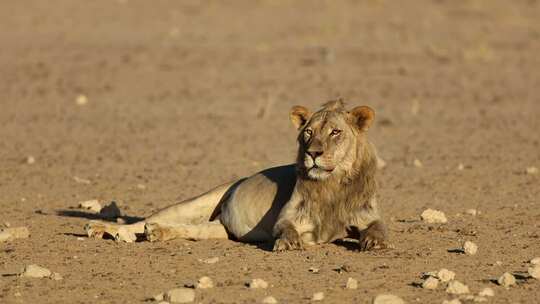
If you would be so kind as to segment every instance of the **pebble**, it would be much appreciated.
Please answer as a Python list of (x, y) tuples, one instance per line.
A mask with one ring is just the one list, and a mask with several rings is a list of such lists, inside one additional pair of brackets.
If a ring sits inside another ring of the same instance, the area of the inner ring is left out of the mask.
[(528, 268), (528, 272), (530, 276), (536, 279), (540, 279), (540, 264), (537, 264), (532, 267), (530, 267)]
[(432, 290), (436, 289), (438, 285), (439, 280), (436, 278), (429, 276), (422, 284), (422, 288)]
[(460, 171), (464, 170), (465, 166), (461, 163), (460, 163), (457, 168), (459, 171)]
[(413, 164), (414, 166), (418, 168), (422, 168), (423, 166), (422, 162), (420, 160), (416, 159), (414, 159)]
[(535, 175), (539, 173), (539, 169), (536, 167), (527, 167), (526, 169), (526, 173), (530, 175)]
[(99, 213), (101, 217), (109, 219), (117, 218), (121, 216), (121, 213), (119, 207), (118, 207), (116, 202), (112, 201), (111, 203), (107, 205), (100, 209)]
[(443, 282), (448, 282), (454, 280), (455, 276), (455, 274), (454, 272), (444, 268), (442, 270), (441, 268), (437, 274), (438, 279)]
[(357, 289), (358, 287), (358, 281), (356, 279), (349, 277), (346, 283), (346, 288), (349, 289)]
[(467, 214), (472, 216), (476, 216), (478, 213), (479, 212), (475, 209), (468, 209), (464, 212)]
[(189, 303), (194, 301), (195, 297), (195, 293), (193, 289), (185, 288), (177, 288), (167, 291), (163, 296), (163, 300), (173, 303)]
[(514, 276), (511, 274), (507, 272), (502, 275), (502, 276), (498, 278), (497, 282), (498, 284), (507, 288), (511, 286), (516, 284), (516, 280)]
[(469, 293), (469, 289), (467, 286), (460, 282), (456, 280), (451, 280), (453, 281), (450, 281), (446, 290), (447, 293), (454, 294), (465, 294)]
[(310, 267), (309, 270), (309, 272), (315, 273), (319, 273), (319, 268), (314, 267)]
[(200, 262), (208, 264), (214, 264), (218, 262), (219, 261), (219, 257), (211, 257), (213, 258), (203, 259), (199, 259)]
[(96, 213), (98, 213), (101, 211), (102, 207), (98, 200), (94, 199), (95, 200), (82, 201), (78, 203), (78, 204), (80, 208), (90, 210)]
[(11, 241), (15, 239), (24, 239), (29, 237), (30, 235), (29, 229), (26, 227), (16, 227), (14, 228), (6, 228), (0, 229), (0, 242)]
[(427, 209), (422, 212), (421, 217), (422, 220), (427, 223), (447, 223), (447, 219), (444, 213), (440, 211), (432, 209)]
[(463, 246), (463, 250), (465, 254), (470, 255), (474, 255), (476, 254), (478, 250), (478, 246), (474, 243), (470, 241), (466, 241)]
[(214, 286), (213, 282), (211, 278), (206, 276), (202, 276), (198, 281), (196, 288), (200, 289), (204, 289), (213, 288)]
[(80, 95), (78, 95), (75, 101), (77, 105), (82, 106), (86, 105), (88, 102), (88, 97), (82, 94)]
[(313, 294), (312, 299), (314, 301), (322, 301), (324, 298), (324, 293), (322, 292), (317, 292)]
[(379, 157), (377, 157), (377, 169), (384, 169), (387, 165), (386, 161)]
[(254, 279), (248, 284), (249, 286), (249, 288), (259, 288), (266, 289), (268, 287), (268, 283), (265, 281), (261, 279), (256, 279), (258, 278)]
[(263, 298), (261, 302), (264, 304), (276, 304), (279, 302), (272, 296), (268, 296), (264, 298)]
[(405, 301), (397, 296), (389, 294), (380, 294), (382, 295), (377, 295), (374, 299), (372, 303), (375, 304), (405, 304)]
[(91, 185), (91, 181), (87, 179), (81, 178), (77, 176), (74, 176), (73, 178), (76, 183), (89, 185), (90, 183)]
[(26, 265), (21, 274), (21, 276), (33, 278), (44, 278), (51, 277), (52, 274), (50, 270), (42, 267), (35, 264), (30, 264), (32, 265)]
[(540, 265), (540, 257), (537, 257), (530, 260), (530, 262), (531, 264), (536, 265)]
[(493, 289), (488, 287), (486, 288), (485, 288), (479, 292), (479, 296), (486, 297), (493, 297), (495, 294)]
[(31, 156), (28, 156), (26, 159), (26, 163), (30, 165), (34, 164), (36, 161), (35, 157)]

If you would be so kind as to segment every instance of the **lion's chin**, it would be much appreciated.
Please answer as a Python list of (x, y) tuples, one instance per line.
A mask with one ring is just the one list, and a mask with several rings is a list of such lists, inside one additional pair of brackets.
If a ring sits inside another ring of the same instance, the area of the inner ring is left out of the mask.
[(308, 177), (315, 180), (323, 180), (331, 176), (333, 171), (333, 169), (324, 169), (320, 167), (313, 167), (309, 169), (308, 168), (307, 173)]

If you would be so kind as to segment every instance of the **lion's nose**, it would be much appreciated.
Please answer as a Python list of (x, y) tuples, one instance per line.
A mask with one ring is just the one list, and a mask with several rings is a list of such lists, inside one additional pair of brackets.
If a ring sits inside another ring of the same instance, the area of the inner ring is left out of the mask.
[(314, 150), (315, 149), (311, 149), (307, 151), (307, 155), (308, 153), (312, 158), (314, 160), (318, 157), (322, 155), (323, 153), (323, 151), (318, 149)]

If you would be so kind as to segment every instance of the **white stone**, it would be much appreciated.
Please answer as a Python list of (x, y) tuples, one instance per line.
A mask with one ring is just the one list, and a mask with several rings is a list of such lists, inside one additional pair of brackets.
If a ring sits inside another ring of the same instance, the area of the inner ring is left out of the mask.
[(199, 279), (197, 285), (196, 283), (196, 288), (201, 289), (213, 288), (214, 286), (213, 282), (211, 278), (206, 276), (204, 276)]
[(452, 294), (465, 294), (469, 293), (469, 289), (467, 286), (460, 282), (456, 280), (453, 280), (448, 283), (448, 288), (447, 286), (446, 292)]
[(200, 262), (208, 264), (214, 264), (218, 262), (219, 261), (219, 257), (211, 257), (213, 258), (203, 259), (199, 259)]
[(493, 297), (495, 294), (493, 289), (488, 287), (480, 291), (478, 295), (484, 297)]
[(266, 304), (276, 304), (279, 302), (272, 296), (268, 296), (264, 298), (263, 298), (261, 302), (261, 303)]
[(536, 265), (540, 265), (540, 257), (537, 257), (530, 260), (530, 262), (531, 264)]
[(533, 166), (534, 167), (527, 167), (526, 169), (526, 173), (530, 175), (535, 175), (539, 173), (539, 169), (538, 168)]
[(427, 223), (447, 223), (447, 219), (444, 213), (440, 211), (432, 209), (427, 209), (422, 212), (421, 217), (422, 220)]
[(16, 227), (14, 228), (6, 228), (0, 229), (0, 242), (11, 241), (15, 239), (22, 239), (30, 237), (30, 233), (27, 227)]
[(455, 274), (454, 272), (444, 268), (442, 270), (441, 268), (437, 274), (438, 279), (443, 282), (448, 282), (454, 280), (455, 276)]
[(378, 157), (377, 158), (377, 168), (380, 169), (384, 169), (387, 165), (386, 160), (385, 162), (382, 158)]
[(319, 268), (314, 267), (310, 267), (309, 270), (309, 272), (315, 273), (319, 273)]
[(43, 278), (50, 277), (52, 273), (51, 272), (50, 270), (34, 264), (32, 264), (26, 266), (21, 274), (21, 276), (33, 278)]
[(257, 279), (252, 279), (252, 280), (249, 284), (249, 288), (259, 288), (266, 289), (268, 287), (268, 283), (265, 281), (261, 279), (255, 278)]
[(479, 212), (475, 209), (468, 209), (464, 212), (467, 214), (472, 216), (476, 216), (478, 213)]
[(422, 288), (432, 290), (437, 288), (439, 280), (436, 278), (432, 277), (428, 277), (422, 284)]
[(528, 272), (530, 276), (536, 279), (540, 279), (540, 264), (537, 264), (532, 267), (530, 267), (528, 268)]
[(460, 163), (457, 168), (457, 169), (461, 171), (464, 170), (465, 166), (461, 163)]
[(474, 255), (476, 254), (478, 250), (478, 246), (474, 243), (470, 241), (466, 241), (463, 246), (463, 251), (468, 255)]
[(164, 297), (164, 293), (159, 293), (161, 294), (158, 294), (153, 297), (154, 301), (163, 301)]
[(313, 294), (312, 299), (314, 301), (322, 301), (324, 298), (324, 293), (322, 292), (317, 292)]
[(173, 303), (189, 303), (194, 301), (195, 297), (195, 293), (193, 289), (185, 288), (176, 288), (168, 291), (164, 294), (163, 299), (164, 300)]
[(85, 209), (90, 210), (96, 213), (98, 213), (101, 211), (102, 207), (98, 200), (94, 199), (95, 200), (82, 201), (78, 203), (79, 207)]
[(26, 160), (26, 163), (30, 165), (34, 164), (36, 161), (34, 157), (32, 156), (28, 156)]
[(414, 159), (413, 164), (414, 166), (418, 168), (422, 168), (423, 166), (422, 162), (418, 159)]
[(357, 289), (358, 287), (358, 281), (356, 279), (349, 277), (346, 283), (346, 288), (349, 289)]
[(500, 285), (508, 288), (509, 287), (516, 284), (516, 280), (514, 276), (511, 274), (507, 272), (502, 275), (502, 276), (498, 278), (497, 283)]
[(80, 106), (83, 106), (87, 104), (88, 103), (88, 99), (85, 95), (81, 94), (82, 95), (78, 95), (76, 99), (76, 104)]
[(380, 294), (375, 297), (372, 303), (375, 304), (405, 304), (405, 301), (403, 300), (397, 296), (389, 294)]

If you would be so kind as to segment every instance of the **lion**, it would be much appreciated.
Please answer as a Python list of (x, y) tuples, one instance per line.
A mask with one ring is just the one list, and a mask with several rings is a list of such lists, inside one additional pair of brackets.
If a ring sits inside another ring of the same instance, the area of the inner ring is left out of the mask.
[(138, 222), (131, 224), (120, 224), (98, 221), (92, 221), (85, 226), (88, 236), (100, 238), (107, 235), (118, 240), (133, 241), (138, 233), (150, 241), (163, 241), (179, 238), (197, 240), (230, 238), (242, 242), (257, 243), (274, 242), (274, 251), (302, 249), (306, 246), (332, 242), (346, 238), (358, 239), (358, 249), (367, 250), (387, 247), (387, 229), (381, 217), (377, 204), (377, 184), (375, 178), (378, 158), (375, 147), (367, 138), (367, 132), (376, 117), (374, 111), (369, 106), (359, 106), (347, 111), (342, 99), (325, 103), (321, 109), (313, 113), (303, 106), (294, 106), (290, 112), (290, 120), (298, 131), (298, 151), (296, 163), (267, 169), (248, 177), (219, 186), (201, 195), (170, 206)]

